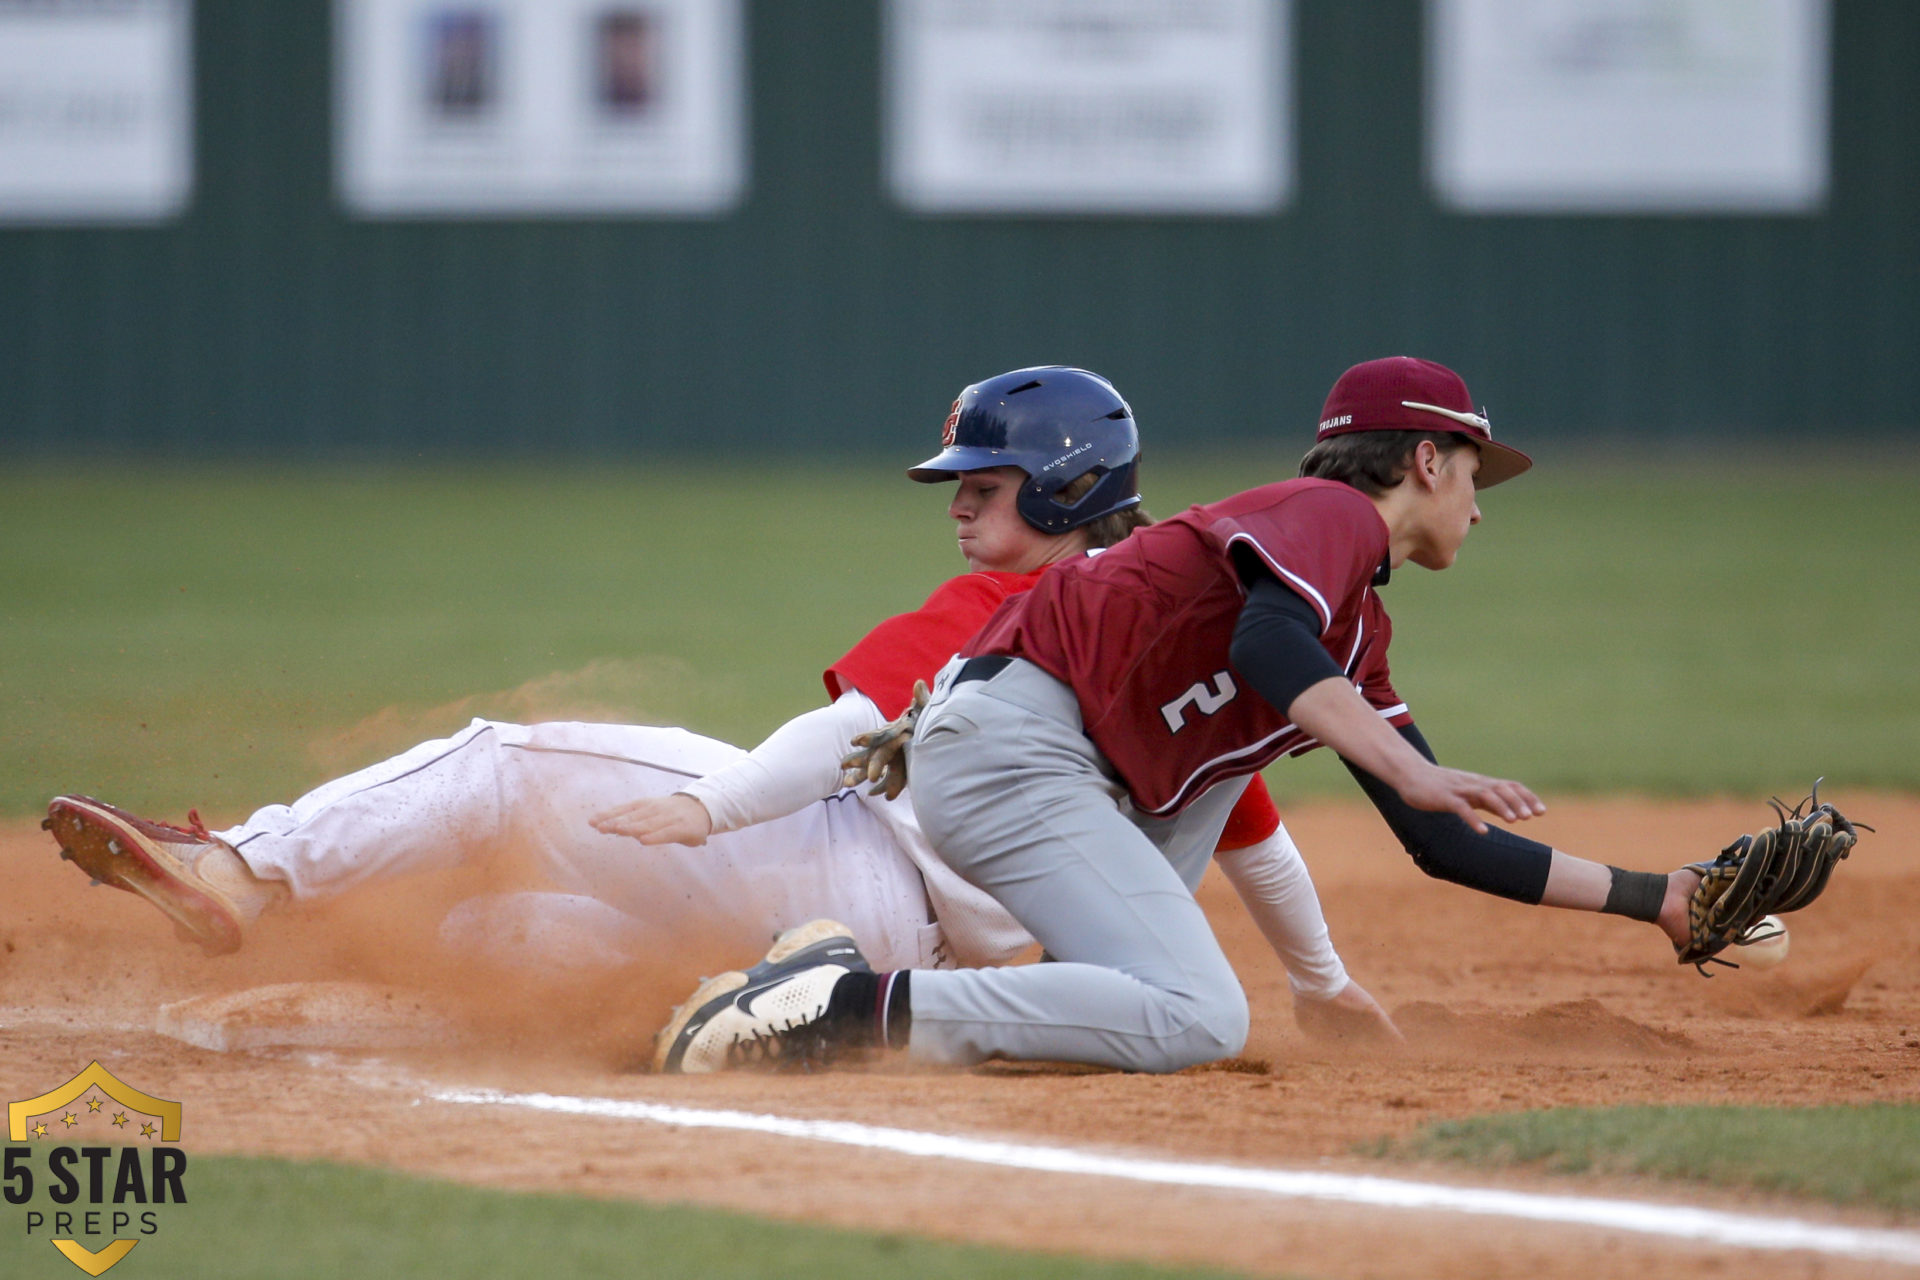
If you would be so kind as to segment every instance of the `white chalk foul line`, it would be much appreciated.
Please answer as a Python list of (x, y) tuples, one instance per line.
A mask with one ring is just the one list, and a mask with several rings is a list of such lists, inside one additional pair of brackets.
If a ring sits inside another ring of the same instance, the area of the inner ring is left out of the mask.
[(1920, 1266), (1920, 1233), (1832, 1226), (1792, 1219), (1748, 1216), (1695, 1208), (1420, 1183), (1379, 1177), (1254, 1168), (1116, 1156), (1065, 1148), (994, 1141), (837, 1121), (810, 1120), (734, 1111), (705, 1110), (628, 1100), (486, 1090), (429, 1090), (427, 1097), (443, 1103), (516, 1107), (566, 1114), (643, 1121), (676, 1127), (728, 1129), (994, 1166), (1404, 1209), (1459, 1212), (1580, 1225), (1758, 1249), (1804, 1250)]

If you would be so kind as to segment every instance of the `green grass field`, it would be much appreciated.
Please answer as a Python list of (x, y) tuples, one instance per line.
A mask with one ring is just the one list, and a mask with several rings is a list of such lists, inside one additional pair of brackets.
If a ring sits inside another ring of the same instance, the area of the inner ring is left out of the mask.
[(1773, 1192), (1837, 1203), (1911, 1212), (1920, 1209), (1920, 1104), (1873, 1104), (1803, 1108), (1704, 1106), (1672, 1107), (1569, 1108), (1476, 1117), (1431, 1125), (1407, 1139), (1368, 1146), (1365, 1154), (1448, 1160), (1483, 1166), (1533, 1165), (1554, 1173), (1627, 1174)]
[[(746, 744), (821, 697), (818, 671), (881, 616), (910, 608), (960, 564), (943, 515), (945, 490), (908, 484), (892, 469), (523, 468), (382, 470), (160, 469), (125, 466), (13, 470), (0, 485), (0, 814), (33, 814), (56, 792), (82, 790), (175, 817), (192, 804), (227, 818), (484, 714), (515, 719), (580, 711), (689, 727)], [(1442, 758), (1558, 791), (1797, 793), (1821, 771), (1845, 786), (1920, 786), (1920, 672), (1906, 654), (1920, 630), (1920, 565), (1912, 555), (1917, 467), (1723, 468), (1701, 458), (1632, 470), (1617, 464), (1551, 467), (1485, 494), (1486, 521), (1448, 574), (1405, 569), (1385, 593), (1396, 622), (1395, 678)], [(1146, 477), (1150, 505), (1161, 515), (1285, 472), (1254, 458), (1152, 462)], [(1280, 765), (1269, 777), (1282, 797), (1351, 789), (1337, 765), (1310, 761)]]
[[(747, 744), (822, 697), (817, 673), (879, 617), (911, 607), (960, 567), (943, 514), (945, 491), (906, 484), (893, 469), (744, 471), (679, 466), (601, 471), (530, 468), (212, 472), (98, 467), (13, 470), (0, 487), (0, 815), (31, 816), (57, 791), (85, 791), (173, 818), (195, 804), (219, 822), (482, 715), (519, 719), (579, 713), (678, 724)], [(1701, 458), (1630, 470), (1619, 463), (1551, 468), (1485, 495), (1486, 521), (1449, 574), (1404, 570), (1385, 593), (1396, 624), (1396, 681), (1443, 760), (1523, 778), (1544, 791), (1798, 793), (1819, 772), (1846, 786), (1920, 787), (1920, 677), (1906, 652), (1920, 632), (1920, 569), (1911, 553), (1919, 466), (1726, 469)], [(209, 1158), (193, 1166), (202, 1204), (249, 1206), (243, 1221), (212, 1213), (139, 1257), (140, 1275), (541, 1274), (762, 1275), (770, 1257), (789, 1275), (1150, 1275), (1149, 1271), (779, 1227), (725, 1214), (469, 1190), (370, 1171)], [(1660, 1112), (1467, 1120), (1382, 1154), (1522, 1161), (1738, 1183), (1911, 1210), (1920, 1178), (1885, 1139), (1886, 1124), (1916, 1125), (1913, 1107), (1828, 1125), (1825, 1112), (1702, 1117), (1669, 1143)], [(1146, 482), (1160, 515), (1286, 472), (1255, 459), (1154, 461)], [(1337, 763), (1285, 762), (1269, 775), (1281, 798), (1351, 789)], [(0, 1272), (28, 1271), (19, 1232), (0, 1232)]]
[[(370, 1169), (269, 1159), (189, 1156), (185, 1205), (158, 1207), (158, 1229), (109, 1274), (155, 1280), (247, 1277), (251, 1280), (335, 1280), (346, 1276), (539, 1277), (550, 1280), (646, 1277), (650, 1280), (761, 1280), (772, 1275), (795, 1280), (998, 1280), (1148, 1280), (1225, 1275), (941, 1243), (902, 1236), (777, 1224), (717, 1210), (479, 1189)], [(28, 1236), (24, 1207), (3, 1205), (0, 1216), (0, 1274), (20, 1280), (78, 1275), (51, 1244), (48, 1225)], [(79, 1243), (98, 1250), (112, 1238), (104, 1234)], [(43, 1193), (35, 1205), (45, 1214), (52, 1208)]]

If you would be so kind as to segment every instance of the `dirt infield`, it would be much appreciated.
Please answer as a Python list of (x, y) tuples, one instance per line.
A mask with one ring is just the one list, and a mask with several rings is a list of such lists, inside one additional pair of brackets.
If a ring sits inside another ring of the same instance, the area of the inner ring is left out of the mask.
[[(1009, 1064), (949, 1073), (900, 1067), (799, 1079), (661, 1079), (616, 1070), (695, 975), (740, 961), (680, 940), (673, 961), (590, 991), (532, 990), (457, 970), (433, 953), (421, 922), (465, 885), (422, 881), (291, 916), (235, 957), (211, 961), (176, 943), (161, 918), (129, 895), (87, 888), (29, 823), (0, 828), (8, 889), (0, 909), (0, 1086), (19, 1098), (54, 1087), (95, 1057), (141, 1089), (185, 1102), (189, 1149), (324, 1157), (431, 1172), (474, 1182), (719, 1204), (779, 1216), (1033, 1247), (1325, 1277), (1644, 1277), (1681, 1271), (1749, 1277), (1913, 1274), (1888, 1264), (1677, 1243), (1621, 1233), (1425, 1212), (1375, 1210), (964, 1166), (768, 1137), (420, 1102), (425, 1081), (770, 1112), (1149, 1155), (1729, 1207), (1831, 1222), (1887, 1225), (1881, 1216), (1630, 1180), (1498, 1175), (1362, 1160), (1354, 1145), (1441, 1118), (1497, 1110), (1623, 1102), (1831, 1102), (1920, 1097), (1920, 798), (1839, 794), (1843, 809), (1876, 825), (1816, 906), (1793, 918), (1793, 956), (1777, 970), (1701, 979), (1677, 966), (1649, 927), (1507, 904), (1423, 879), (1368, 810), (1321, 804), (1289, 812), (1349, 966), (1399, 1018), (1413, 1043), (1404, 1053), (1372, 1053), (1309, 1042), (1293, 1027), (1283, 974), (1224, 884), (1210, 878), (1202, 896), (1252, 997), (1255, 1030), (1243, 1059), (1166, 1079)], [(151, 1033), (161, 1002), (299, 978), (362, 979), (435, 989), (474, 1037), (465, 1045), (379, 1056), (207, 1052)], [(1753, 802), (1560, 801), (1528, 834), (1631, 865), (1658, 869), (1707, 852), (1768, 816)], [(1671, 832), (1668, 848), (1619, 847), (1632, 832)]]

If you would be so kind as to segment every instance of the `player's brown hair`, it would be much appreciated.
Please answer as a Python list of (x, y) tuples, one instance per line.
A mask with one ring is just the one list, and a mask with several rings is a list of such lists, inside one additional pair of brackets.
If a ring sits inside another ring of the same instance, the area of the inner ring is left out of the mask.
[[(1101, 516), (1082, 527), (1087, 536), (1087, 545), (1091, 548), (1105, 548), (1115, 545), (1136, 529), (1152, 524), (1154, 520), (1142, 505), (1137, 505)], [(1069, 505), (1085, 495), (1098, 481), (1103, 473), (1089, 472), (1078, 477), (1064, 486), (1055, 496), (1056, 501)]]
[(1432, 441), (1443, 453), (1473, 446), (1454, 433), (1410, 430), (1354, 431), (1317, 442), (1302, 459), (1299, 471), (1300, 477), (1329, 479), (1345, 483), (1374, 498), (1401, 483), (1410, 465), (1414, 451), (1422, 441)]

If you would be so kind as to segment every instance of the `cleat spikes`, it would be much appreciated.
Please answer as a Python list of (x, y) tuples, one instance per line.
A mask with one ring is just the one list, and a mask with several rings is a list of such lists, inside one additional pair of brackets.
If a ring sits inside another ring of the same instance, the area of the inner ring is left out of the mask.
[(208, 855), (238, 857), (216, 839), (162, 823), (151, 822), (88, 797), (62, 795), (51, 801), (47, 817), (64, 859), (86, 873), (91, 885), (104, 885), (139, 896), (153, 905), (210, 954), (237, 950), (246, 918), (227, 887), (207, 879), (201, 869)]

